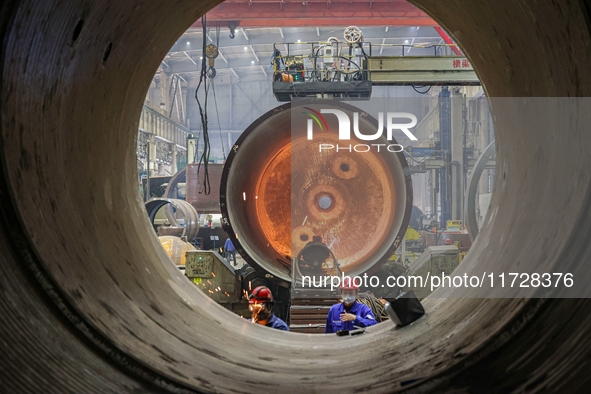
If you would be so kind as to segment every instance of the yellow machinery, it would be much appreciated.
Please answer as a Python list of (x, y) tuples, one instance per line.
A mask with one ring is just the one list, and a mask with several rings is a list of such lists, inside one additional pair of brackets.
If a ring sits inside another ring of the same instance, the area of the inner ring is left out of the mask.
[(186, 252), (190, 250), (196, 250), (194, 246), (191, 244), (182, 240), (178, 237), (174, 236), (161, 236), (157, 238), (160, 240), (162, 246), (175, 265), (185, 265), (186, 261)]
[(405, 234), (406, 241), (417, 241), (420, 239), (420, 235), (418, 231), (411, 227), (408, 227), (406, 231), (406, 236)]
[(448, 220), (446, 224), (446, 230), (455, 231), (461, 231), (462, 229), (462, 222), (459, 220)]
[[(405, 234), (405, 243), (407, 244), (404, 252), (405, 256), (403, 260), (405, 264), (409, 264), (416, 260), (422, 249), (417, 254), (415, 249), (420, 249), (420, 245), (421, 241), (420, 233), (415, 229), (411, 227), (408, 227)], [(400, 260), (400, 256), (402, 252), (399, 248), (399, 250), (389, 258), (389, 261), (396, 261)], [(418, 246), (418, 248), (414, 248), (414, 246)]]

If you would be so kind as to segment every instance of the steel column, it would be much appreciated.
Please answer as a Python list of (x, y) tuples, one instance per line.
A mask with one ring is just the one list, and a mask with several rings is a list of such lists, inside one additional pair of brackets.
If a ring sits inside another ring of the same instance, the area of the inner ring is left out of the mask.
[(441, 149), (444, 155), (445, 165), (439, 170), (440, 178), (440, 207), (441, 211), (440, 224), (443, 228), (451, 217), (451, 180), (451, 166), (451, 105), (450, 92), (447, 87), (444, 87), (439, 96), (440, 135), (441, 145)]
[(453, 169), (451, 173), (451, 188), (450, 192), (451, 198), (451, 219), (456, 220), (461, 220), (463, 213), (462, 205), (463, 201), (464, 179), (464, 147), (465, 143), (464, 132), (464, 96), (457, 88), (452, 90), (451, 99), (451, 154), (450, 159)]

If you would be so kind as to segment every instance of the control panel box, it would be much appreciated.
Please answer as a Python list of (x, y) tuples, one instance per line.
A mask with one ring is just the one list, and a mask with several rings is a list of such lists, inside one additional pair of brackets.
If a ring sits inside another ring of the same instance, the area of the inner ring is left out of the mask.
[(202, 290), (205, 294), (218, 303), (231, 303), (239, 301), (242, 297), (242, 291), (241, 282), (236, 272), (220, 255), (213, 251), (193, 250), (188, 250), (186, 254), (185, 275), (194, 283), (196, 287)]

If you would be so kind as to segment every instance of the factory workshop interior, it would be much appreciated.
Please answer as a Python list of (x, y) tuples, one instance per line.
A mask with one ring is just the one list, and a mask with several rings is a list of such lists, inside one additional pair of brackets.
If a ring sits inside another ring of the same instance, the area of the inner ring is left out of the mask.
[(2, 136), (0, 322), (0, 393), (108, 393), (401, 392), (588, 392), (591, 342), (589, 243), (591, 208), (591, 136), (585, 132), (591, 108), (591, 5), (588, 1), (356, 0), (97, 1), (9, 0), (0, 5), (1, 67), (0, 132)]

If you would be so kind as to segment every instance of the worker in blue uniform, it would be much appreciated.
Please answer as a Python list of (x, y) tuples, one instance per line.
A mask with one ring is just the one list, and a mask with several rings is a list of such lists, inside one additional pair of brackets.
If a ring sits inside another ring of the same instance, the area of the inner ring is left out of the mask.
[(231, 264), (231, 261), (233, 257), (233, 266), (237, 266), (236, 255), (236, 249), (230, 238), (227, 238), (223, 248), (225, 252), (226, 256), (226, 260), (228, 264)]
[(272, 328), (287, 331), (290, 329), (284, 321), (274, 315), (272, 311), (273, 299), (273, 295), (269, 288), (263, 286), (259, 286), (254, 289), (249, 297), (249, 308), (253, 322), (259, 324)]
[(344, 277), (340, 285), (342, 302), (332, 306), (327, 316), (325, 333), (334, 333), (338, 331), (350, 331), (355, 329), (355, 327), (366, 327), (371, 326), (377, 323), (376, 319), (371, 309), (366, 305), (356, 301), (356, 297), (359, 291), (359, 287), (351, 277)]

